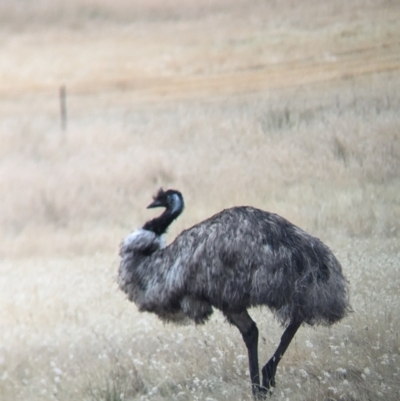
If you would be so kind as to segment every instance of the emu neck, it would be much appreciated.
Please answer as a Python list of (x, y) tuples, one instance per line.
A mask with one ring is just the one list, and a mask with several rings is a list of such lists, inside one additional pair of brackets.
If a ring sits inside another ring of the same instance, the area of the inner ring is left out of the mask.
[(173, 208), (171, 211), (168, 207), (162, 214), (162, 215), (147, 222), (145, 224), (142, 229), (148, 230), (153, 232), (157, 235), (161, 235), (165, 233), (170, 225), (173, 221), (175, 219), (180, 215), (182, 211), (182, 207), (178, 208)]

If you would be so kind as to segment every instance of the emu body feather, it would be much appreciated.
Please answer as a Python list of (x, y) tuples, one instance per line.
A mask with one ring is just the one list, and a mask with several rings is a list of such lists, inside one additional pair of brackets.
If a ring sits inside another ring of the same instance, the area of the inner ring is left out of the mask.
[(229, 311), (240, 311), (256, 305), (267, 305), (282, 324), (292, 321), (299, 321), (311, 324), (332, 324), (345, 316), (348, 308), (348, 295), (347, 284), (338, 261), (329, 249), (319, 240), (277, 215), (249, 207), (236, 207), (221, 212), (207, 220), (181, 233), (172, 244), (164, 248), (161, 239), (150, 231), (140, 229), (126, 238), (120, 250), (121, 261), (119, 275), (119, 285), (138, 306), (140, 310), (156, 313), (162, 318), (177, 320), (175, 315), (192, 319), (197, 323), (203, 323), (212, 314), (212, 307)]

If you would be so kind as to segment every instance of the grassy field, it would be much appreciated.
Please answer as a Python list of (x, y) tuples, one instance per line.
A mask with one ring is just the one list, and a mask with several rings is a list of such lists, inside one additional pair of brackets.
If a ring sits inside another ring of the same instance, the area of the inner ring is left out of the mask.
[[(328, 4), (320, 1), (163, 1), (92, 0), (15, 2), (0, 0), (0, 319), (0, 400), (76, 400), (99, 401), (146, 400), (251, 400), (246, 351), (239, 332), (227, 324), (217, 311), (209, 324), (201, 327), (164, 325), (153, 316), (139, 313), (116, 288), (119, 240), (155, 214), (144, 209), (160, 186), (182, 190), (187, 207), (166, 237), (170, 242), (180, 231), (228, 206), (248, 204), (278, 213), (325, 241), (338, 257), (349, 280), (354, 313), (332, 328), (301, 328), (278, 369), (277, 386), (270, 400), (397, 400), (400, 387), (400, 91), (400, 5), (394, 1), (335, 1)], [(251, 310), (260, 330), (260, 363), (268, 360), (283, 332), (267, 309)], [(61, 129), (58, 93), (61, 85), (67, 88), (68, 124), (65, 133)]]

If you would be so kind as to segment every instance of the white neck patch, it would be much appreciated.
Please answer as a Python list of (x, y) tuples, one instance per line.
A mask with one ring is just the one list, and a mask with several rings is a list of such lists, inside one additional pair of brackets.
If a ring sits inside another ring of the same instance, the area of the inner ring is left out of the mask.
[(136, 244), (140, 246), (153, 243), (158, 243), (160, 249), (165, 246), (164, 240), (162, 236), (157, 236), (154, 232), (141, 228), (134, 231), (129, 234), (125, 239), (122, 246), (128, 247)]

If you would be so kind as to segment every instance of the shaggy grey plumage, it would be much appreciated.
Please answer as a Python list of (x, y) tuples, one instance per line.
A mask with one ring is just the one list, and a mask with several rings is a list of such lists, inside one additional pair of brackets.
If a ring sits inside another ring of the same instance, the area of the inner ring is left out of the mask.
[[(342, 319), (350, 309), (347, 282), (343, 276), (340, 264), (328, 247), (319, 240), (277, 215), (250, 207), (235, 207), (221, 212), (183, 232), (168, 246), (164, 247), (161, 235), (183, 209), (183, 198), (179, 192), (171, 190), (165, 192), (160, 190), (150, 207), (167, 207), (161, 216), (146, 223), (144, 227), (130, 234), (121, 245), (120, 251), (119, 286), (138, 307), (140, 311), (154, 312), (162, 319), (173, 321), (181, 321), (188, 318), (203, 324), (211, 315), (214, 307), (220, 309), (231, 323), (239, 328), (248, 349), (251, 380), (254, 394), (261, 394), (275, 384), (274, 378), (277, 365), (301, 323), (330, 325)], [(257, 351), (258, 333), (257, 327), (247, 312), (248, 307), (265, 304), (272, 310), (279, 321), (287, 327), (275, 354), (262, 370), (263, 379), (260, 387)]]

